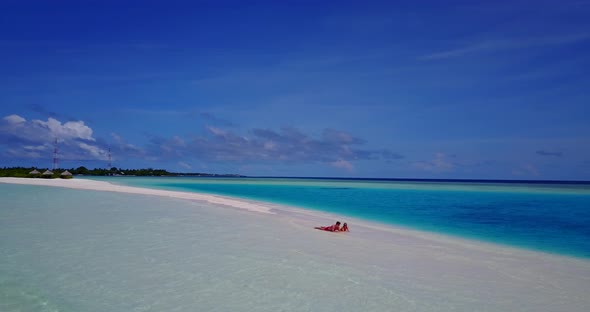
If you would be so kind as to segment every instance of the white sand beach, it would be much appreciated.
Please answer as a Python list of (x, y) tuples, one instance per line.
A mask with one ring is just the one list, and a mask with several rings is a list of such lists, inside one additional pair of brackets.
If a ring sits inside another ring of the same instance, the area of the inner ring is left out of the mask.
[(258, 212), (270, 213), (270, 208), (241, 200), (237, 200), (225, 197), (205, 194), (171, 191), (132, 187), (128, 186), (114, 185), (107, 182), (97, 181), (86, 179), (33, 179), (11, 178), (0, 178), (0, 183), (6, 183), (49, 186), (101, 191), (119, 192), (124, 193), (149, 195), (173, 197), (173, 198), (204, 201), (213, 204), (221, 205)]
[[(99, 289), (112, 285), (111, 292), (94, 290), (94, 296), (116, 298), (116, 287), (135, 287), (142, 297), (131, 300), (130, 309), (150, 311), (185, 311), (191, 309), (214, 311), (314, 311), (319, 310), (364, 311), (587, 311), (590, 307), (590, 260), (580, 259), (519, 249), (372, 223), (339, 216), (351, 226), (351, 233), (332, 233), (313, 230), (313, 226), (330, 224), (337, 216), (310, 211), (212, 195), (147, 189), (115, 185), (105, 182), (81, 179), (63, 180), (0, 178), (0, 183), (48, 186), (95, 191), (136, 194), (140, 197), (129, 197), (131, 210), (142, 211), (135, 202), (147, 197), (153, 204), (146, 215), (134, 214), (149, 221), (127, 226), (129, 238), (111, 238), (102, 251), (112, 254), (108, 260), (122, 264), (114, 268), (95, 255), (84, 258), (78, 247), (69, 250), (75, 255), (62, 258), (61, 266), (79, 252), (81, 258), (69, 269), (81, 276), (87, 273), (82, 262), (101, 274), (87, 282)], [(161, 216), (166, 209), (174, 210), (175, 215)], [(99, 209), (94, 209), (97, 218), (102, 217)], [(124, 240), (133, 240), (134, 244), (124, 245)], [(41, 251), (53, 255), (48, 247)], [(113, 229), (104, 235), (117, 232), (114, 224)], [(5, 237), (0, 243), (9, 244)], [(123, 278), (125, 285), (117, 284)], [(77, 236), (69, 233), (63, 237)]]

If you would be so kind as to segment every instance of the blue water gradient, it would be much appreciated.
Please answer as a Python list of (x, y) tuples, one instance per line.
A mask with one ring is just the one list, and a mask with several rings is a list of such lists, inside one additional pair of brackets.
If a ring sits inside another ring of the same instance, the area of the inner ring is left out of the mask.
[(353, 180), (322, 179), (220, 178), (145, 178), (133, 177), (121, 178), (111, 177), (103, 180), (129, 185), (172, 190), (203, 192), (272, 202), (332, 213), (347, 216), (393, 225), (400, 225), (413, 228), (555, 253), (590, 258), (590, 185), (582, 183), (511, 183), (411, 181)]

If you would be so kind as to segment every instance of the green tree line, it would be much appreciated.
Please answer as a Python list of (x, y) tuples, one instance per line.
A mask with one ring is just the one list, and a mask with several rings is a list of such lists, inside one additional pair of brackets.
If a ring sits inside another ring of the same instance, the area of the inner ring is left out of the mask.
[[(74, 175), (103, 176), (119, 175), (140, 176), (162, 176), (177, 175), (162, 169), (155, 169), (151, 168), (141, 169), (122, 169), (114, 167), (110, 169), (100, 168), (89, 169), (83, 166), (76, 168), (61, 168), (53, 170), (55, 177), (59, 176), (59, 174), (67, 170)], [(30, 172), (36, 169), (42, 173), (48, 168), (22, 167), (4, 167), (0, 169), (0, 177), (31, 177)]]
[[(61, 168), (53, 170), (53, 177), (58, 178), (62, 172), (67, 170), (73, 175), (100, 176), (170, 176), (191, 176), (214, 177), (243, 177), (238, 174), (221, 174), (199, 173), (175, 173), (162, 169), (144, 168), (146, 169), (125, 169), (113, 167), (109, 169), (103, 168), (99, 168), (89, 169), (83, 166), (75, 168)], [(31, 171), (36, 170), (42, 173), (47, 170), (47, 168), (27, 167), (4, 167), (0, 169), (0, 177), (38, 177), (29, 174)]]

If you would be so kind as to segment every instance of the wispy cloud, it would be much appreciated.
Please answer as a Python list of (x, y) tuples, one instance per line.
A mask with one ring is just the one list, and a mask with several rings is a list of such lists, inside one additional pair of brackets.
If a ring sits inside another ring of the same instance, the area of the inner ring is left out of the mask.
[(590, 33), (581, 33), (579, 34), (570, 34), (558, 36), (533, 37), (518, 39), (519, 38), (491, 40), (483, 40), (466, 44), (461, 47), (433, 53), (420, 56), (419, 59), (424, 60), (435, 60), (459, 57), (475, 53), (485, 53), (520, 49), (537, 47), (552, 46), (575, 43), (590, 39)]
[(225, 162), (280, 163), (324, 163), (341, 168), (353, 168), (352, 162), (357, 160), (374, 159), (393, 160), (403, 158), (403, 156), (387, 150), (374, 150), (363, 148), (367, 141), (356, 137), (346, 132), (333, 129), (325, 129), (319, 137), (310, 136), (293, 127), (284, 127), (278, 131), (258, 128), (250, 130), (247, 135), (241, 135), (223, 128), (208, 126), (206, 135), (199, 135), (179, 142), (178, 138), (152, 138), (149, 150), (151, 154), (165, 158), (186, 159), (196, 159), (204, 161)]
[(5, 149), (5, 155), (14, 158), (35, 158), (50, 157), (53, 147), (53, 141), (57, 138), (59, 142), (60, 158), (71, 160), (108, 160), (112, 154), (112, 161), (124, 158), (128, 161), (136, 159), (174, 163), (183, 168), (191, 169), (182, 164), (189, 164), (194, 161), (219, 163), (288, 164), (321, 164), (350, 171), (354, 170), (354, 162), (361, 160), (379, 160), (390, 161), (402, 159), (404, 156), (386, 149), (371, 149), (366, 147), (367, 141), (348, 132), (335, 129), (325, 129), (318, 135), (310, 135), (294, 127), (284, 127), (278, 130), (257, 128), (251, 129), (243, 135), (222, 127), (207, 126), (205, 134), (183, 137), (178, 136), (164, 137), (151, 136), (145, 147), (139, 147), (126, 141), (122, 136), (112, 132), (108, 140), (94, 137), (93, 130), (82, 121), (70, 121), (63, 123), (51, 117), (46, 120), (28, 120), (18, 115), (10, 115), (0, 119), (0, 143)]

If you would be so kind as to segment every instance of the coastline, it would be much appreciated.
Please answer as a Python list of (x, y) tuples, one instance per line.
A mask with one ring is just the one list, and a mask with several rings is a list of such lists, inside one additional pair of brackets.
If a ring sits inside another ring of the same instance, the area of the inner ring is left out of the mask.
[[(526, 250), (379, 224), (348, 218), (340, 220), (351, 224), (351, 233), (331, 233), (313, 230), (313, 226), (324, 225), (334, 221), (334, 215), (290, 207), (205, 194), (158, 190), (117, 185), (108, 182), (79, 179), (55, 180), (12, 178), (0, 178), (0, 183), (45, 186), (104, 192), (125, 193), (144, 198), (150, 196), (161, 196), (163, 201), (153, 201), (162, 211), (171, 210), (194, 211), (198, 221), (217, 210), (222, 217), (219, 222), (230, 222), (231, 228), (238, 227), (239, 233), (224, 230), (228, 224), (203, 223), (199, 228), (188, 221), (174, 240), (163, 242), (144, 258), (137, 259), (138, 264), (162, 257), (171, 257), (164, 264), (166, 268), (175, 268), (169, 264), (177, 262), (188, 275), (203, 270), (229, 272), (225, 279), (239, 286), (252, 278), (263, 285), (266, 280), (274, 280), (277, 284), (302, 293), (308, 300), (313, 293), (330, 292), (325, 298), (331, 303), (334, 299), (349, 304), (340, 310), (348, 311), (359, 305), (371, 311), (367, 297), (359, 297), (361, 292), (374, 291), (382, 295), (376, 299), (387, 307), (403, 311), (413, 311), (422, 306), (433, 310), (526, 311), (584, 311), (590, 304), (590, 298), (585, 294), (590, 287), (590, 261), (576, 258)], [(154, 239), (161, 238), (158, 228), (172, 221), (165, 215), (150, 231), (130, 237), (137, 240), (146, 235), (155, 235)], [(341, 290), (327, 290), (318, 282), (326, 280), (338, 282), (339, 278), (350, 283)], [(147, 252), (139, 247), (121, 245), (120, 252), (128, 257), (121, 259), (135, 259), (133, 255)], [(237, 256), (222, 256), (202, 267), (193, 267), (201, 263), (202, 252), (210, 252), (213, 257), (229, 253)], [(128, 275), (129, 280), (140, 278), (141, 273)], [(192, 253), (191, 243), (201, 246)], [(184, 281), (180, 276), (170, 283)], [(209, 282), (223, 283), (213, 277)], [(189, 232), (198, 230), (206, 231), (200, 234)], [(104, 252), (112, 252), (111, 247), (105, 247)], [(134, 211), (141, 211), (142, 207), (135, 206)], [(150, 239), (144, 246), (153, 246)], [(163, 272), (163, 279), (172, 278)], [(236, 285), (235, 291), (245, 291)], [(272, 270), (270, 276), (264, 270)], [(214, 246), (223, 246), (220, 251)], [(181, 240), (188, 240), (177, 246)], [(262, 279), (255, 276), (267, 276)]]
[(94, 191), (123, 193), (147, 196), (156, 196), (200, 202), (244, 211), (268, 214), (287, 219), (298, 226), (300, 230), (312, 229), (314, 226), (332, 224), (336, 219), (354, 225), (354, 237), (366, 240), (388, 242), (391, 236), (403, 237), (413, 240), (418, 240), (447, 246), (463, 248), (486, 253), (490, 251), (498, 252), (502, 254), (512, 254), (536, 257), (550, 257), (590, 263), (587, 259), (573, 256), (534, 250), (484, 241), (419, 230), (399, 225), (391, 225), (345, 216), (338, 216), (332, 213), (319, 211), (273, 203), (205, 193), (163, 190), (114, 184), (109, 182), (89, 179), (40, 179), (0, 177), (0, 183), (56, 187)]
[[(456, 228), (450, 227), (436, 227), (438, 220), (431, 220), (427, 214), (422, 221), (409, 219), (409, 223), (401, 213), (394, 219), (386, 214), (378, 217), (363, 215), (365, 207), (370, 211), (374, 205), (380, 206), (379, 202), (361, 200), (353, 203), (339, 201), (337, 209), (334, 205), (324, 206), (325, 202), (318, 198), (302, 196), (311, 200), (299, 200), (295, 192), (284, 193), (278, 197), (270, 193), (259, 192), (258, 185), (278, 186), (286, 190), (283, 186), (300, 186), (301, 181), (286, 179), (261, 180), (256, 178), (244, 181), (233, 179), (189, 179), (190, 183), (185, 185), (185, 180), (167, 177), (146, 179), (129, 177), (98, 179), (91, 177), (81, 178), (111, 183), (115, 185), (182, 192), (197, 193), (223, 197), (255, 204), (266, 209), (271, 208), (272, 213), (291, 212), (299, 216), (303, 215), (312, 220), (311, 226), (333, 224), (335, 220), (343, 221), (352, 220), (356, 227), (361, 224), (384, 231), (404, 230), (417, 236), (427, 235), (429, 239), (449, 238), (455, 241), (459, 241), (478, 246), (488, 244), (501, 248), (509, 247), (525, 250), (590, 260), (590, 256), (585, 249), (568, 249), (571, 244), (584, 244), (575, 237), (560, 237), (556, 235), (545, 237), (534, 228), (521, 228), (522, 232), (513, 237), (510, 233), (500, 233), (496, 236), (486, 233), (482, 235), (481, 229), (465, 227), (474, 224), (455, 224)], [(548, 187), (540, 189), (523, 186), (484, 185), (434, 184), (417, 185), (397, 184), (371, 185), (342, 182), (333, 183), (329, 181), (303, 181), (305, 186), (310, 185), (324, 189), (352, 188), (354, 193), (357, 188), (394, 189), (435, 191), (482, 192), (517, 193), (521, 192), (530, 193), (540, 192), (543, 196), (554, 192), (561, 195), (570, 195), (579, 194), (590, 195), (590, 189), (564, 189)], [(215, 185), (244, 185), (245, 192), (226, 192)], [(488, 220), (493, 223), (497, 218), (508, 220), (505, 215), (497, 216), (483, 215), (481, 221), (473, 220), (486, 225)], [(346, 195), (356, 199), (363, 199), (363, 194), (351, 193)], [(539, 239), (528, 242), (526, 237), (535, 237), (540, 234)], [(453, 213), (472, 213), (464, 210)], [(196, 186), (201, 183), (206, 184), (203, 188)], [(418, 205), (417, 210), (425, 208)], [(574, 226), (582, 223), (575, 221)], [(557, 229), (549, 227), (548, 231)], [(480, 198), (476, 202), (481, 205)], [(318, 221), (319, 215), (324, 217)], [(503, 228), (497, 225), (496, 229)], [(212, 188), (207, 188), (211, 184)], [(487, 207), (484, 203), (483, 208)]]
[(271, 213), (270, 208), (254, 203), (221, 196), (205, 194), (151, 189), (117, 185), (107, 182), (84, 179), (42, 179), (20, 178), (0, 178), (0, 183), (6, 183), (28, 185), (48, 186), (55, 187), (62, 187), (75, 189), (99, 191), (115, 192), (135, 194), (171, 197), (175, 198), (208, 202), (208, 203), (232, 207), (262, 213)]

